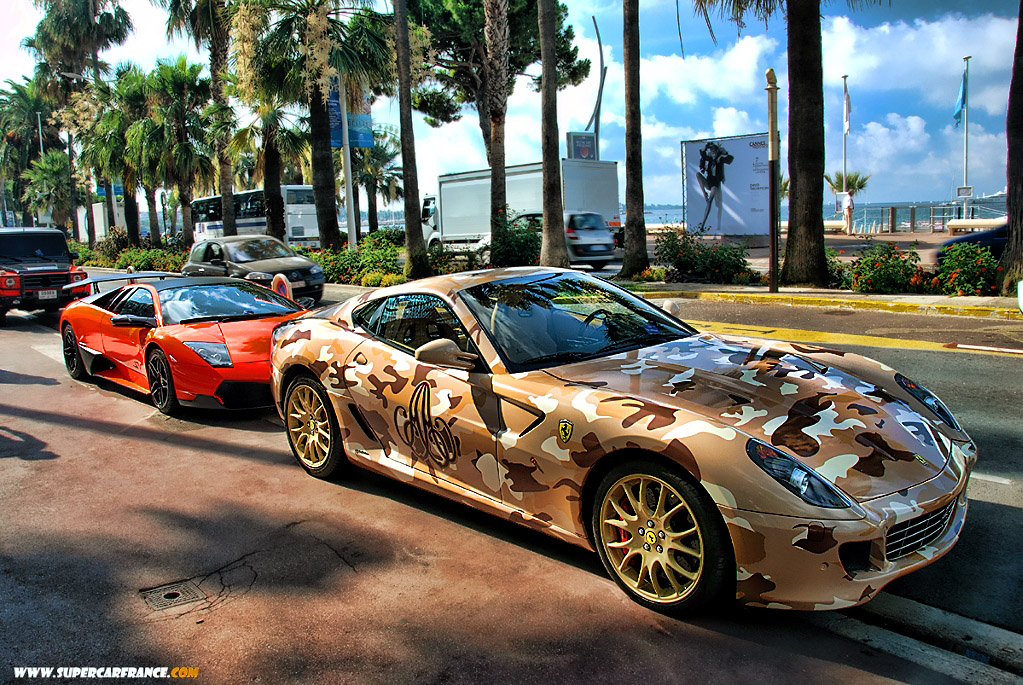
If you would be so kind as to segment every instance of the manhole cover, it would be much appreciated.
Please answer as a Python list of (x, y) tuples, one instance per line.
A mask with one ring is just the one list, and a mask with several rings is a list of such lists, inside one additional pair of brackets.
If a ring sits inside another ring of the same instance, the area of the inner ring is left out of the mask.
[(180, 581), (151, 589), (141, 591), (142, 599), (154, 610), (162, 610), (175, 606), (203, 600), (207, 597), (200, 588), (191, 581)]

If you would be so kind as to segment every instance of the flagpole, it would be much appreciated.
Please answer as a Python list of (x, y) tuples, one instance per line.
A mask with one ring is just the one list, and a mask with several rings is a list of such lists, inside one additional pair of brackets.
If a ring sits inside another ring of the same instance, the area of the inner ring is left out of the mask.
[[(969, 100), (968, 96), (969, 82), (969, 61), (972, 56), (964, 56), (965, 68), (965, 76), (963, 88), (964, 93), (963, 100), (964, 142), (964, 178), (963, 185), (968, 187), (968, 124)], [(967, 219), (969, 197), (964, 197), (963, 219)]]
[(847, 86), (847, 81), (848, 75), (843, 75), (843, 90), (844, 94), (843, 107), (844, 118), (843, 127), (843, 179), (842, 188), (843, 192), (848, 192), (847, 187), (847, 139), (849, 131), (849, 102)]

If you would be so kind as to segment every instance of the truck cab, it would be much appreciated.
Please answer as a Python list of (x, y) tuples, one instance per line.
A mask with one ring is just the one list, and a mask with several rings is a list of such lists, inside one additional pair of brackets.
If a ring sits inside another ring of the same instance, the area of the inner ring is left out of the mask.
[(78, 256), (68, 249), (65, 235), (61, 230), (46, 228), (12, 228), (0, 230), (0, 324), (4, 323), (8, 310), (15, 308), (26, 311), (41, 310), (55, 312), (73, 300), (88, 294), (88, 285), (80, 291), (75, 290), (65, 291), (63, 286), (87, 279), (87, 273), (71, 263)]

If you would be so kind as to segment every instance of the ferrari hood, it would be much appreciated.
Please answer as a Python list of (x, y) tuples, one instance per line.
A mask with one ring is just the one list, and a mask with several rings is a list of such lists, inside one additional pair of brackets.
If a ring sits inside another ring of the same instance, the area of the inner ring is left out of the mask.
[[(734, 340), (705, 334), (613, 356), (549, 369), (549, 373), (564, 380), (597, 387), (610, 395), (638, 398), (674, 409), (679, 420), (687, 420), (683, 411), (694, 412), (774, 446), (796, 458), (855, 499), (863, 501), (906, 489), (939, 475), (949, 456), (950, 442), (909, 406), (879, 386), (821, 362), (820, 348), (768, 341)], [(843, 355), (851, 360), (868, 361), (854, 355)]]

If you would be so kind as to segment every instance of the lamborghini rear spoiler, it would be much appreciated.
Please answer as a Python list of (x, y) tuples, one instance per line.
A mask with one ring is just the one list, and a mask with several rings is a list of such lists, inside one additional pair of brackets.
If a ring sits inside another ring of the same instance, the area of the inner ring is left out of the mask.
[(103, 283), (121, 281), (130, 281), (134, 282), (137, 279), (151, 279), (156, 278), (162, 280), (168, 278), (180, 278), (184, 276), (180, 273), (166, 272), (157, 272), (141, 272), (121, 274), (102, 275), (71, 283), (63, 286), (62, 290), (67, 290), (78, 289), (88, 285), (91, 288), (93, 293), (99, 292), (99, 284)]

